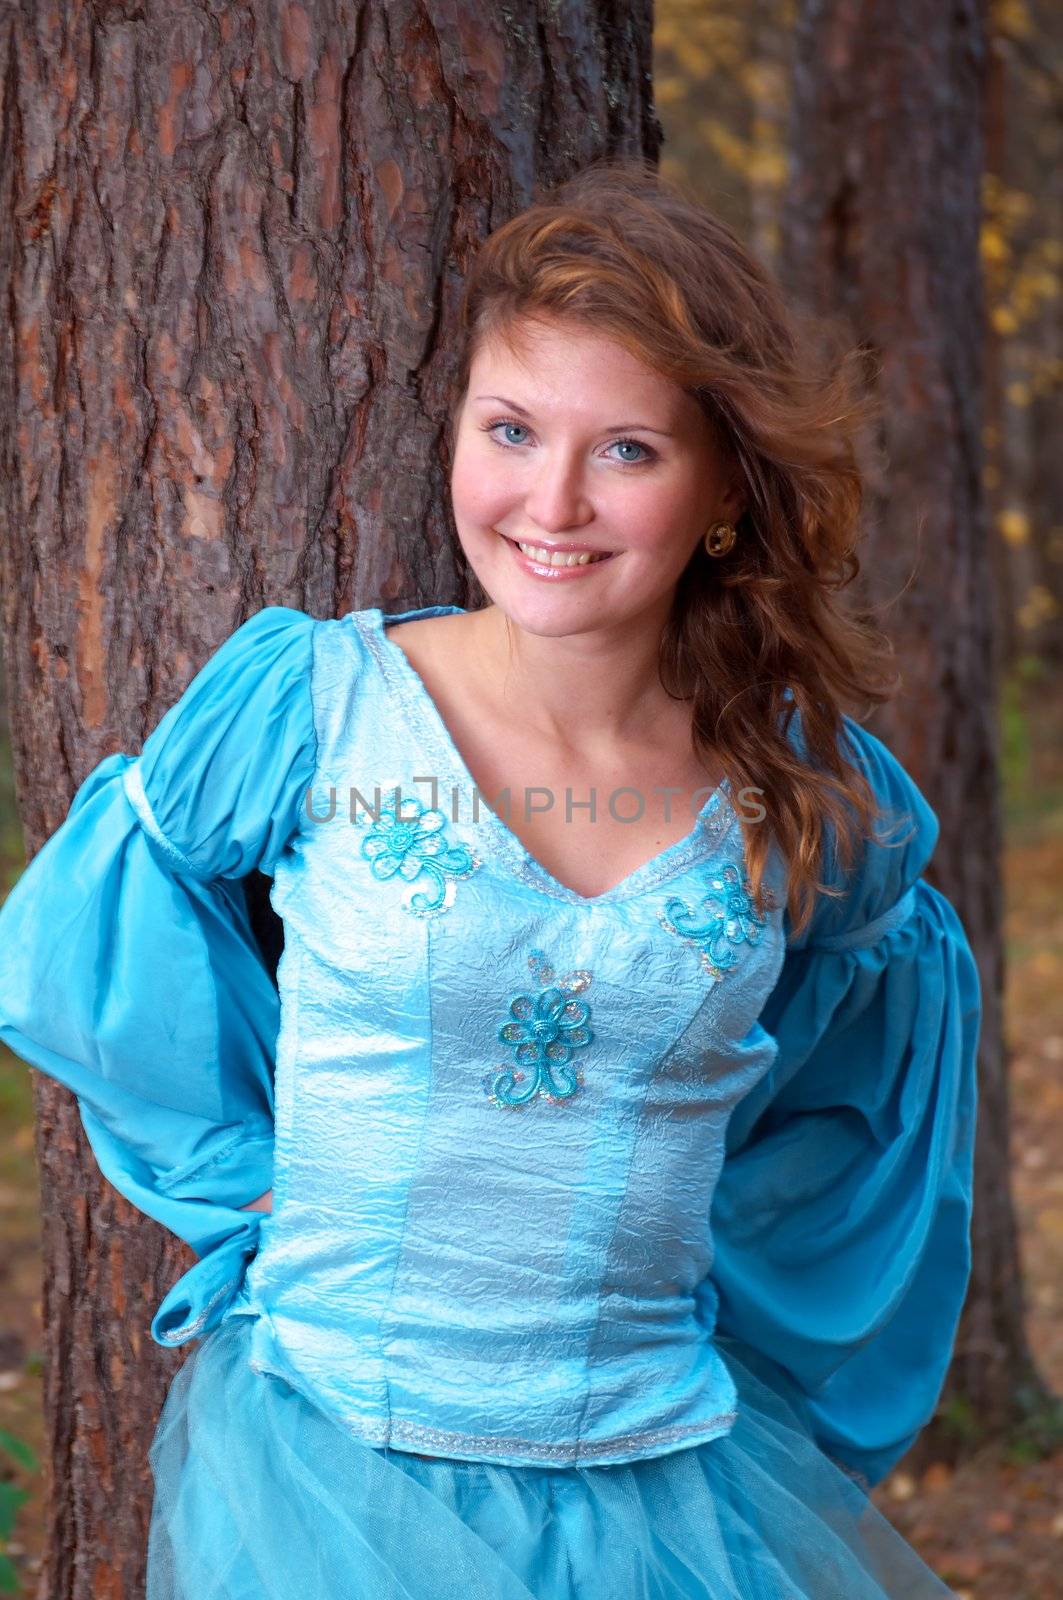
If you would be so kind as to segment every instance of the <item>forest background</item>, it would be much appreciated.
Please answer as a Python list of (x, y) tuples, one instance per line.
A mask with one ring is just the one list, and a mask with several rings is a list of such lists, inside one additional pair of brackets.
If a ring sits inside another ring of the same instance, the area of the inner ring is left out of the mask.
[[(1005, 1023), (1011, 1110), (1011, 1175), (1018, 1224), (1029, 1346), (1046, 1389), (1063, 1396), (1063, 902), (1063, 449), (1063, 9), (1047, 0), (990, 0), (981, 258), (985, 299), (984, 340), (986, 379), (982, 471), (990, 509), (1005, 840)], [(657, 0), (654, 30), (655, 103), (665, 133), (661, 172), (682, 180), (731, 223), (766, 263), (777, 265), (793, 71), (794, 5), (788, 0)], [(945, 1400), (935, 1437), (956, 1447), (902, 1463), (875, 1492), (875, 1501), (963, 1600), (1045, 1600), (1056, 1588), (1063, 1557), (1063, 1439), (1057, 1414), (1042, 1407), (1006, 1437), (981, 1442), (977, 1421), (954, 1395)], [(31, 1076), (5, 1058), (0, 1069), (0, 1593), (31, 1595), (40, 1566), (43, 1518), (39, 1189), (34, 1154)], [(26, 860), (16, 807), (0, 665), (0, 897), (11, 888)]]

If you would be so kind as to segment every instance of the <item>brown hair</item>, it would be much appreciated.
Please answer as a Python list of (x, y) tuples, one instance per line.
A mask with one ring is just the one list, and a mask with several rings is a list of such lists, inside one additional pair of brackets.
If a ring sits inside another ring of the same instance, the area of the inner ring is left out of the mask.
[[(787, 306), (777, 283), (725, 223), (642, 160), (598, 160), (498, 228), (478, 249), (466, 278), (451, 419), (467, 391), (473, 355), (485, 337), (517, 345), (522, 325), (538, 317), (567, 318), (613, 338), (652, 370), (671, 379), (699, 401), (744, 489), (746, 506), (736, 523), (737, 539), (728, 555), (713, 559), (700, 545), (680, 578), (660, 649), (660, 681), (670, 695), (691, 700), (693, 745), (704, 762), (721, 766), (735, 795), (754, 787), (788, 867), (791, 935), (807, 928), (818, 893), (844, 893), (818, 881), (827, 817), (842, 870), (851, 868), (855, 843), (851, 806), (866, 839), (881, 815), (868, 780), (839, 751), (843, 704), (886, 702), (897, 690), (891, 644), (867, 621), (845, 613), (835, 595), (861, 571), (855, 548), (863, 491), (855, 440), (876, 413), (861, 377), (862, 350), (828, 348), (840, 328)], [(770, 836), (739, 810), (753, 895), (760, 912)], [(796, 710), (807, 757), (803, 759), (786, 735)]]

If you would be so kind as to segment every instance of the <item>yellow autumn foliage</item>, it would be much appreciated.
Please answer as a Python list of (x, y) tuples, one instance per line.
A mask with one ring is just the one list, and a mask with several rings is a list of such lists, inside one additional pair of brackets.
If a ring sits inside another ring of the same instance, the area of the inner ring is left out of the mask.
[(1028, 631), (1036, 628), (1055, 617), (1059, 611), (1059, 606), (1051, 592), (1045, 585), (1036, 584), (1031, 586), (1022, 605), (1018, 609), (1016, 615), (1020, 626)]
[(1028, 514), (1020, 508), (1010, 507), (1002, 510), (997, 517), (997, 528), (1008, 544), (1016, 546), (1028, 544), (1030, 536), (1030, 522)]

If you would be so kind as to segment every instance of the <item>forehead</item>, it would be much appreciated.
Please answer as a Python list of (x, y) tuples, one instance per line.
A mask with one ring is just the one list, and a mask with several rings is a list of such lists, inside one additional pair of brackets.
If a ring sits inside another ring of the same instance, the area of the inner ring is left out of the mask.
[(519, 401), (530, 408), (592, 410), (628, 395), (658, 412), (676, 418), (694, 401), (669, 378), (654, 371), (621, 343), (601, 331), (568, 321), (521, 321), (506, 336), (496, 333), (487, 335), (478, 343), (470, 367), (470, 393), (474, 398), (485, 389)]

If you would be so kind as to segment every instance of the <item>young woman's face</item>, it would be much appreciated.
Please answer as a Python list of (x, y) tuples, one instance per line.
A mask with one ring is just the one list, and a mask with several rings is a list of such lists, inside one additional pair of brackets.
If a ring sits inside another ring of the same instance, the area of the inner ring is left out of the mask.
[[(518, 624), (534, 631), (559, 634), (621, 624), (645, 613), (665, 614), (678, 579), (710, 523), (722, 517), (733, 521), (741, 508), (726, 476), (706, 418), (696, 401), (674, 383), (653, 373), (613, 340), (573, 323), (524, 324), (528, 340), (516, 356), (497, 340), (481, 344), (472, 363), (468, 389), (456, 417), (451, 491), (456, 526), (466, 557), (489, 598)], [(607, 558), (572, 567), (543, 566), (542, 553), (576, 546)], [(538, 549), (538, 556), (521, 553), (517, 541)]]

